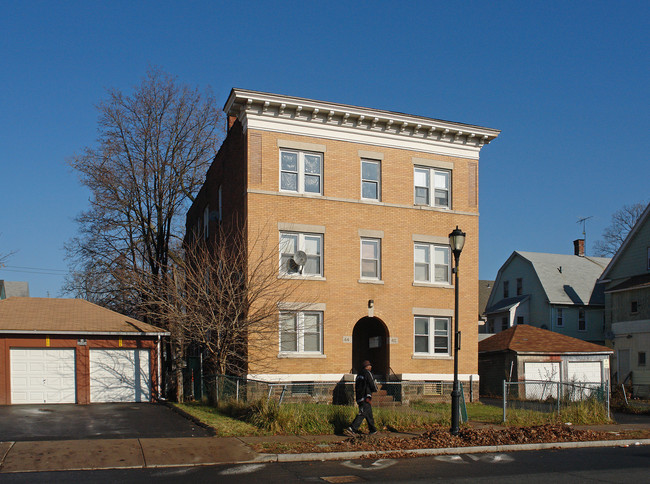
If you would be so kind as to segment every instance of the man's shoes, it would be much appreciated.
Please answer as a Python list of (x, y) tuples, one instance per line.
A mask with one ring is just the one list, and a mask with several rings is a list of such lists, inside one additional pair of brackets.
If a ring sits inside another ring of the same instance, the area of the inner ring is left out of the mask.
[(345, 429), (344, 428), (343, 433), (347, 436), (352, 437), (356, 437), (358, 436), (357, 432), (352, 429), (352, 427), (349, 427)]
[(369, 432), (369, 434), (367, 435), (371, 436), (375, 435), (379, 432), (376, 430), (374, 431)]

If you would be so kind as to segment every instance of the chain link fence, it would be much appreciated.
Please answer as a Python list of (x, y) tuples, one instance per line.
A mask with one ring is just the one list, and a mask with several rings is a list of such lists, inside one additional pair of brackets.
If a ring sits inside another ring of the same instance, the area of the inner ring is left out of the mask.
[(585, 402), (595, 405), (600, 408), (610, 417), (610, 399), (609, 382), (602, 383), (545, 381), (541, 380), (529, 381), (508, 382), (504, 380), (503, 385), (503, 422), (507, 422), (508, 410), (521, 409), (549, 413), (561, 414), (579, 402)]
[[(317, 403), (346, 405), (355, 403), (354, 381), (342, 379), (338, 382), (292, 382), (274, 383), (223, 375), (202, 375), (195, 378), (191, 376), (185, 379), (185, 394), (187, 398), (198, 400), (205, 399), (210, 402), (248, 402), (262, 399), (273, 400), (281, 403)], [(432, 381), (377, 381), (380, 390), (373, 398), (373, 404), (379, 406), (392, 406), (406, 404), (414, 401), (449, 402), (451, 397), (452, 382)], [(462, 385), (466, 402), (478, 400), (478, 383), (469, 381)]]

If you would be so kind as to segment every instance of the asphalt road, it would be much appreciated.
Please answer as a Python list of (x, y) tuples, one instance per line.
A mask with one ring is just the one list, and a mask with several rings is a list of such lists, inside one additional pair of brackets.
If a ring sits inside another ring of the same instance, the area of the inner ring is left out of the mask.
[(297, 483), (308, 482), (427, 482), (439, 480), (462, 483), (522, 483), (531, 484), (552, 482), (556, 484), (567, 483), (575, 484), (591, 482), (632, 483), (648, 482), (650, 467), (650, 446), (634, 446), (626, 448), (606, 448), (519, 452), (504, 454), (489, 454), (457, 455), (403, 459), (358, 460), (352, 461), (258, 464), (181, 468), (17, 474), (0, 474), (0, 481), (4, 483), (115, 483), (182, 483), (223, 482), (234, 483), (267, 482)]
[(163, 438), (209, 436), (213, 434), (163, 404), (137, 403), (107, 403), (84, 405), (67, 404), (47, 405), (12, 405), (0, 406), (0, 441), (78, 440), (85, 439)]

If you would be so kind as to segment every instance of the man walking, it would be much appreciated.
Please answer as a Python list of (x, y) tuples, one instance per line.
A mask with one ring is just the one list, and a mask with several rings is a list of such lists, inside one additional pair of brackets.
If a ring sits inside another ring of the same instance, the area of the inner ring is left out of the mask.
[(366, 360), (362, 364), (363, 370), (358, 373), (355, 382), (355, 390), (356, 398), (359, 408), (359, 413), (355, 418), (351, 426), (344, 430), (344, 434), (350, 436), (357, 436), (359, 432), (359, 428), (365, 418), (367, 421), (370, 435), (376, 434), (377, 430), (375, 426), (371, 403), (372, 393), (377, 391), (377, 387), (371, 371), (372, 367), (370, 361)]

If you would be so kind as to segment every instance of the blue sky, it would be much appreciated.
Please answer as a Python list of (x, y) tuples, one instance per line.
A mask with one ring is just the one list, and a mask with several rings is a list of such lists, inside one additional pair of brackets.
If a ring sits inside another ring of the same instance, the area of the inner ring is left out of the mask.
[(482, 2), (392, 1), (358, 2), (76, 1), (44, 2), (3, 0), (0, 7), (0, 252), (17, 251), (0, 272), (0, 279), (29, 281), (31, 296), (58, 296), (67, 266), (62, 245), (77, 233), (74, 217), (88, 206), (88, 194), (66, 162), (97, 138), (97, 104), (110, 86), (126, 91), (138, 83), (149, 65), (160, 66), (183, 82), (201, 87), (209, 86), (224, 103), (231, 86), (401, 112), (501, 129), (500, 137), (482, 150), (480, 165), (480, 278), (491, 279), (513, 250), (572, 253), (572, 240), (581, 236), (580, 217), (593, 216), (587, 223), (587, 252), (609, 222), (612, 213), (623, 205), (650, 199), (647, 135), (650, 108), (650, 2), (619, 2)]

